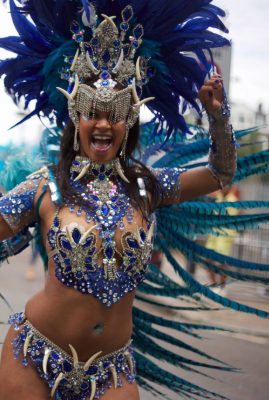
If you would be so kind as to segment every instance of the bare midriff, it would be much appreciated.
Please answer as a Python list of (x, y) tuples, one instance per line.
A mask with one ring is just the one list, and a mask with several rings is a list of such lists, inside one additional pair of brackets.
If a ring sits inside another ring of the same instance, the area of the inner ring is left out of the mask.
[[(46, 281), (45, 288), (39, 292), (28, 301), (25, 310), (27, 319), (45, 336), (64, 350), (70, 354), (69, 343), (77, 350), (80, 361), (86, 361), (90, 355), (102, 350), (104, 355), (114, 351), (122, 347), (130, 340), (132, 332), (132, 307), (134, 296), (133, 292), (125, 295), (120, 301), (109, 308), (103, 305), (101, 302), (91, 295), (85, 295), (60, 283), (54, 275), (54, 267), (50, 266)], [(95, 328), (102, 326), (102, 332), (100, 332)]]

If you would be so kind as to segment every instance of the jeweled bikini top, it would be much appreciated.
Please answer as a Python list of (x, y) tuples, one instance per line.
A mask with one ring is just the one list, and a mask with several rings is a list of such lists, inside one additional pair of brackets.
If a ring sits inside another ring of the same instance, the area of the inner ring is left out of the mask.
[[(72, 164), (70, 182), (77, 194), (74, 198), (74, 202), (65, 202), (71, 212), (76, 212), (77, 216), (85, 215), (86, 221), (90, 224), (88, 230), (76, 223), (72, 223), (65, 227), (61, 227), (60, 209), (58, 209), (54, 218), (53, 224), (48, 233), (48, 241), (50, 248), (49, 258), (53, 258), (56, 268), (56, 276), (62, 283), (79, 291), (84, 294), (92, 294), (104, 304), (109, 307), (118, 301), (127, 293), (133, 291), (144, 278), (146, 270), (152, 251), (152, 234), (153, 224), (147, 224), (146, 230), (142, 227), (137, 227), (133, 218), (133, 208), (128, 197), (123, 179), (119, 177), (115, 162), (103, 165), (93, 163), (81, 157), (77, 157)], [(117, 249), (115, 242), (115, 234), (118, 230), (122, 232), (121, 240), (122, 250)], [(87, 176), (93, 175), (94, 179), (88, 181)], [(128, 230), (128, 225), (132, 225), (132, 229)], [(79, 179), (83, 176), (84, 182)], [(97, 242), (102, 244), (97, 247)]]

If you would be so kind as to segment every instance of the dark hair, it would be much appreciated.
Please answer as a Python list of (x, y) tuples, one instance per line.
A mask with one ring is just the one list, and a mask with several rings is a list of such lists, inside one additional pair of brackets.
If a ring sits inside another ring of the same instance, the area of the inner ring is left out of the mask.
[[(127, 190), (133, 206), (141, 210), (143, 217), (147, 218), (150, 213), (156, 209), (160, 202), (160, 195), (161, 191), (158, 181), (152, 172), (142, 163), (133, 157), (133, 153), (137, 148), (139, 137), (139, 120), (131, 129), (130, 128), (126, 149), (126, 160), (121, 159), (121, 164), (125, 174), (130, 183), (127, 186)], [(57, 170), (57, 180), (62, 198), (71, 199), (75, 193), (69, 182), (70, 172), (71, 165), (76, 155), (73, 146), (75, 127), (72, 121), (70, 119), (63, 131), (61, 143), (60, 159)], [(148, 195), (147, 197), (140, 197), (139, 188), (137, 179), (141, 177), (144, 181)]]

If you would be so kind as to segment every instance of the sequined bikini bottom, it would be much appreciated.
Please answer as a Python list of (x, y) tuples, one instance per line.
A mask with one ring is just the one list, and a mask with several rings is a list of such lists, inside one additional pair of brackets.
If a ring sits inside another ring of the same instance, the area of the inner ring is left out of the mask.
[(121, 373), (125, 376), (129, 383), (135, 382), (135, 362), (133, 356), (133, 352), (130, 342), (124, 347), (114, 352), (101, 357), (101, 352), (96, 353), (86, 362), (79, 362), (76, 350), (69, 344), (72, 356), (67, 353), (39, 332), (25, 317), (25, 313), (17, 313), (9, 317), (9, 323), (14, 326), (15, 331), (20, 331), (12, 343), (14, 355), (16, 359), (22, 358), (22, 364), (26, 367), (30, 361), (35, 367), (40, 377), (46, 381), (51, 391), (50, 396), (56, 400), (75, 400), (98, 399), (111, 387), (117, 388), (122, 386)]

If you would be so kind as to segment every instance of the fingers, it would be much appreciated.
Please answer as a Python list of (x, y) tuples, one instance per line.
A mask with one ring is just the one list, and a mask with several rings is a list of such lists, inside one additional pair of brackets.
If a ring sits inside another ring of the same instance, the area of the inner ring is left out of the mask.
[(219, 103), (223, 101), (223, 80), (220, 75), (214, 74), (210, 80), (206, 81), (200, 90), (199, 94), (199, 98), (203, 105), (208, 107), (209, 106), (213, 104), (216, 99)]

